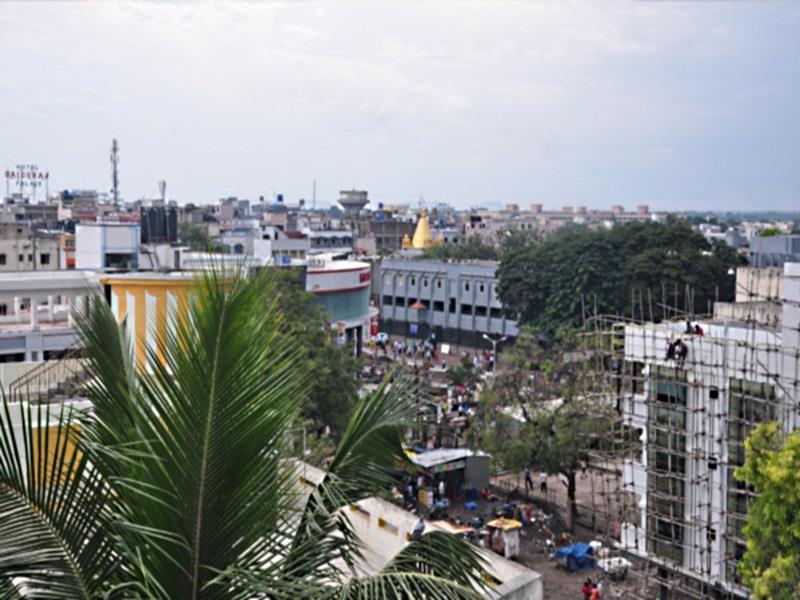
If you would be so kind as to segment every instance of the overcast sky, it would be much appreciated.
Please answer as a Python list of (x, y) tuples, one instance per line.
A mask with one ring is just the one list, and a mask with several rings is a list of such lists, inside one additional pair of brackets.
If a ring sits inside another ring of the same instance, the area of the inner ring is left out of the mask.
[(126, 199), (157, 195), (157, 181), (166, 179), (168, 196), (182, 202), (211, 202), (222, 196), (309, 198), (316, 178), (318, 200), (331, 202), (343, 188), (366, 188), (373, 200), (397, 203), (446, 202), (462, 207), (502, 203), (603, 206), (647, 204), (659, 209), (800, 209), (800, 2), (580, 2), (559, 1), (552, 3), (409, 2), (184, 4), (72, 2), (0, 2), (0, 167), (32, 162), (51, 171), (51, 188), (110, 188), (108, 153), (113, 136), (121, 146), (121, 190)]

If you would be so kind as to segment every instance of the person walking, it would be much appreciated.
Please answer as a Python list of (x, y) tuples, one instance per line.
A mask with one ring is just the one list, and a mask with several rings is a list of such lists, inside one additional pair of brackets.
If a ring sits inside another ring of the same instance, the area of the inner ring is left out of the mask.
[(548, 475), (545, 471), (541, 471), (539, 476), (540, 486), (540, 490), (546, 497), (548, 489)]
[(590, 599), (594, 585), (591, 578), (587, 578), (584, 583), (582, 587), (582, 591), (584, 600), (590, 600)]
[(534, 485), (532, 480), (530, 468), (526, 466), (524, 470), (525, 486), (526, 494), (530, 493), (533, 489)]

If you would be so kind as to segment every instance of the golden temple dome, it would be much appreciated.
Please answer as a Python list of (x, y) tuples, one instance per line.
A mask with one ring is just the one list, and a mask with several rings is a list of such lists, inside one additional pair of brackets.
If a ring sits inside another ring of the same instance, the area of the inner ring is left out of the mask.
[(433, 238), (429, 223), (427, 211), (422, 210), (419, 215), (415, 232), (411, 244), (412, 248), (424, 250), (430, 248), (433, 244)]

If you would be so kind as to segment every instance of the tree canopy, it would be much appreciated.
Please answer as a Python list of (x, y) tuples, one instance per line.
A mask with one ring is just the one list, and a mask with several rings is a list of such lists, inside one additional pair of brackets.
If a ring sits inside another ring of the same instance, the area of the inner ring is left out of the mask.
[(277, 304), (285, 319), (287, 334), (293, 338), (302, 350), (309, 375), (307, 399), (302, 408), (302, 414), (309, 420), (315, 430), (320, 431), (327, 426), (331, 429), (334, 438), (338, 438), (343, 432), (358, 393), (359, 383), (356, 377), (361, 363), (346, 349), (335, 344), (329, 316), (324, 309), (315, 303), (313, 295), (302, 289), (299, 270), (279, 269), (273, 275), (277, 284)]
[(534, 466), (554, 475), (564, 475), (568, 500), (566, 519), (568, 527), (572, 527), (576, 509), (576, 475), (582, 464), (588, 461), (590, 448), (611, 432), (611, 424), (615, 416), (606, 402), (593, 398), (587, 376), (589, 372), (586, 356), (578, 350), (575, 337), (561, 330), (557, 340), (543, 344), (533, 330), (526, 328), (518, 338), (515, 345), (504, 353), (503, 369), (497, 376), (492, 388), (482, 394), (477, 418), (473, 423), (468, 435), (470, 443), (491, 453), (504, 469), (519, 470), (527, 466)]
[(714, 300), (733, 300), (736, 280), (728, 270), (744, 262), (733, 249), (719, 241), (709, 242), (685, 222), (671, 220), (665, 223), (647, 222), (627, 224), (608, 229), (592, 229), (580, 226), (571, 226), (542, 241), (531, 239), (526, 243), (509, 245), (498, 270), (500, 298), (508, 308), (519, 314), (521, 322), (532, 324), (545, 335), (550, 335), (561, 326), (580, 326), (584, 314), (636, 315), (657, 321), (664, 313), (664, 304), (692, 314), (706, 313)]
[(748, 511), (747, 522), (743, 529), (748, 549), (738, 567), (745, 584), (750, 587), (756, 600), (790, 600), (800, 597), (800, 481), (800, 431), (784, 436), (778, 422), (759, 425), (745, 441), (746, 456), (745, 465), (736, 469), (735, 475), (737, 479), (750, 485), (759, 495)]
[(222, 245), (218, 243), (213, 242), (203, 227), (189, 222), (181, 222), (179, 228), (179, 236), (181, 241), (185, 244), (189, 246), (192, 251), (203, 252), (213, 251), (218, 252), (222, 250)]
[(499, 259), (499, 252), (494, 246), (484, 243), (479, 236), (469, 236), (463, 243), (457, 244), (447, 244), (435, 245), (423, 251), (419, 258), (424, 259), (435, 259), (444, 260), (448, 259), (465, 260), (495, 260)]

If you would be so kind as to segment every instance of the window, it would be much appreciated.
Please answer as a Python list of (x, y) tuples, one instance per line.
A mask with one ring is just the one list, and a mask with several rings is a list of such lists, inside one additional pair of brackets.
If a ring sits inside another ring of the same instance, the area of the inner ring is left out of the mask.
[(415, 286), (416, 284), (416, 278), (414, 277), (410, 277), (410, 284), (411, 286)]
[(433, 310), (437, 312), (444, 312), (444, 302), (440, 301), (434, 301), (433, 306)]
[(24, 256), (23, 254), (19, 254), (18, 257), (18, 262), (24, 262)]
[(423, 287), (427, 288), (429, 286), (429, 282), (428, 278), (423, 278), (422, 283), (423, 283)]
[(485, 285), (484, 283), (480, 283), (479, 286), (479, 291), (480, 293), (484, 293), (485, 289)]
[(490, 317), (493, 318), (498, 318), (496, 319), (502, 318), (503, 314), (502, 313), (502, 309), (493, 307), (490, 310)]
[(442, 287), (442, 281), (441, 279), (437, 279), (436, 282), (436, 287), (437, 289), (441, 289)]
[(33, 262), (33, 256), (32, 254), (28, 254), (28, 260), (29, 262)]
[(396, 296), (398, 297), (395, 297), (395, 306), (402, 307), (406, 306), (405, 305), (405, 298), (400, 296)]
[(8, 309), (7, 304), (3, 304), (5, 303), (1, 304), (0, 305), (0, 315), (4, 315), (3, 316), (7, 315)]
[(0, 254), (0, 265), (5, 265), (6, 263), (6, 256), (3, 252), (3, 254)]
[(466, 304), (462, 304), (461, 307), (461, 314), (468, 315), (472, 315), (472, 305)]
[(48, 253), (44, 253), (40, 254), (40, 264), (43, 265), (49, 265), (50, 263), (50, 254)]
[(465, 292), (469, 292), (470, 290), (470, 282), (465, 280), (464, 283), (464, 290)]
[(391, 306), (393, 303), (393, 297), (389, 295), (384, 295), (383, 298), (383, 304), (387, 306)]
[(449, 313), (454, 314), (456, 313), (456, 299), (454, 298), (450, 298), (449, 303)]
[(390, 286), (392, 283), (392, 275), (388, 274), (384, 277), (385, 285)]
[(475, 316), (484, 317), (487, 315), (487, 309), (485, 306), (477, 305), (475, 307)]

